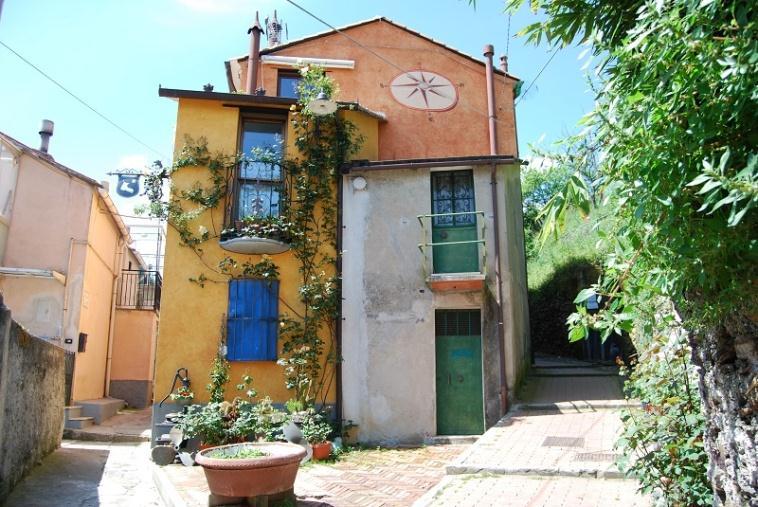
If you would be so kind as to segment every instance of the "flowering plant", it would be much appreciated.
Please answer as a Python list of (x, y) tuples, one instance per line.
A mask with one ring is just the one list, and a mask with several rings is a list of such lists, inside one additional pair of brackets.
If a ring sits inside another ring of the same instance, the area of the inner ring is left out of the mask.
[(171, 394), (171, 399), (175, 401), (188, 400), (192, 400), (194, 397), (194, 393), (188, 388), (190, 387), (182, 386), (178, 388), (176, 392)]
[(256, 237), (269, 238), (279, 240), (286, 242), (290, 242), (293, 235), (293, 223), (283, 217), (277, 216), (262, 216), (253, 215), (244, 218), (236, 223), (236, 228), (224, 229), (221, 234), (222, 239), (229, 239), (237, 237)]

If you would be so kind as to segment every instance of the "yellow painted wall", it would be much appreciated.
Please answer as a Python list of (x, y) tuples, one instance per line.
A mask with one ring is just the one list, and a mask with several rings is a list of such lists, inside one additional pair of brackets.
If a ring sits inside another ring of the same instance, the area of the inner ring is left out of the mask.
[[(202, 260), (189, 248), (181, 245), (176, 230), (168, 226), (165, 259), (161, 314), (157, 347), (155, 380), (156, 392), (162, 396), (171, 385), (176, 370), (181, 367), (188, 368), (197, 402), (208, 401), (208, 394), (205, 388), (211, 363), (217, 351), (222, 330), (226, 327), (225, 319), (228, 302), (228, 278), (212, 271), (224, 257), (231, 256), (240, 263), (247, 261), (258, 262), (261, 256), (235, 254), (221, 249), (216, 237), (200, 245), (203, 251)], [(224, 107), (222, 101), (180, 99), (178, 110), (175, 151), (180, 151), (187, 134), (194, 139), (205, 137), (211, 152), (235, 153), (238, 148), (239, 109), (232, 107)], [(272, 361), (233, 362), (227, 396), (233, 396), (234, 386), (245, 372), (253, 376), (254, 386), (261, 396), (269, 395), (276, 402), (284, 402), (294, 395), (285, 388), (283, 368)], [(302, 314), (298, 293), (301, 282), (298, 270), (299, 264), (291, 252), (271, 256), (280, 270), (280, 313), (289, 312), (287, 305)], [(355, 112), (349, 112), (350, 119), (367, 132), (367, 143), (358, 158), (376, 158), (378, 133), (375, 120)], [(188, 189), (197, 181), (207, 181), (208, 171), (204, 168), (183, 168), (172, 175), (173, 189)], [(219, 235), (223, 226), (223, 206), (219, 207), (211, 212), (207, 212), (193, 222), (192, 228), (206, 227), (213, 236)], [(294, 151), (292, 129), (289, 125), (285, 144), (289, 155)], [(196, 278), (202, 273), (210, 280), (202, 287), (189, 281), (191, 277)], [(327, 401), (334, 402), (334, 382)], [(322, 338), (329, 344), (330, 339), (325, 332)], [(190, 209), (191, 203), (184, 203), (185, 209)], [(278, 346), (281, 353), (282, 339)]]
[(94, 190), (90, 217), (83, 286), (79, 330), (88, 335), (87, 344), (85, 352), (77, 353), (72, 394), (73, 400), (84, 400), (102, 397), (104, 392), (110, 324), (113, 283), (120, 261), (119, 241), (122, 237), (119, 229), (99, 195)]

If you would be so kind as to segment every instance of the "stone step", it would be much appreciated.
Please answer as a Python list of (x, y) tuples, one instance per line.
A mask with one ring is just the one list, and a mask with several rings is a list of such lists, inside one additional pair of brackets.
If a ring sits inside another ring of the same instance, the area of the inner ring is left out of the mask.
[(100, 399), (82, 400), (77, 400), (77, 405), (79, 405), (83, 408), (81, 412), (83, 416), (94, 418), (95, 424), (99, 424), (117, 414), (119, 410), (125, 406), (125, 402), (122, 400), (114, 398), (98, 398)]
[(66, 421), (65, 428), (68, 429), (83, 429), (91, 426), (95, 423), (93, 417), (88, 417), (71, 417)]
[(65, 406), (64, 409), (65, 420), (67, 421), (71, 418), (78, 417), (82, 417), (82, 406), (78, 405), (74, 405), (70, 406)]

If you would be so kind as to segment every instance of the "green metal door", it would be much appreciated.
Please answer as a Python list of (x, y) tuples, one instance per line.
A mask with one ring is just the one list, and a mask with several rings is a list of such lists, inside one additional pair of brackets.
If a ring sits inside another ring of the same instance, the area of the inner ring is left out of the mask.
[(444, 214), (432, 218), (433, 264), (433, 273), (470, 273), (479, 271), (478, 244), (473, 242), (461, 244), (460, 242), (477, 240), (477, 231), (475, 209), (473, 174), (471, 170), (455, 171), (433, 172), (431, 176), (432, 196), (432, 214)]
[(436, 352), (436, 383), (437, 435), (459, 435), (482, 434), (484, 430), (480, 314), (480, 310), (437, 310), (435, 316)]

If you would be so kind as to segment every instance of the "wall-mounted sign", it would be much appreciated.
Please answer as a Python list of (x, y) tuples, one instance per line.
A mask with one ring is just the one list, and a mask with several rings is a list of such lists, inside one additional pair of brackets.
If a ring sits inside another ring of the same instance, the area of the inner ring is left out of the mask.
[(119, 174), (116, 190), (117, 194), (127, 198), (136, 196), (139, 192), (139, 175)]
[(445, 111), (453, 108), (458, 100), (458, 93), (456, 88), (450, 80), (439, 74), (427, 71), (416, 70), (403, 73), (394, 78), (390, 85), (390, 89), (394, 98), (403, 105), (410, 108), (426, 111)]

